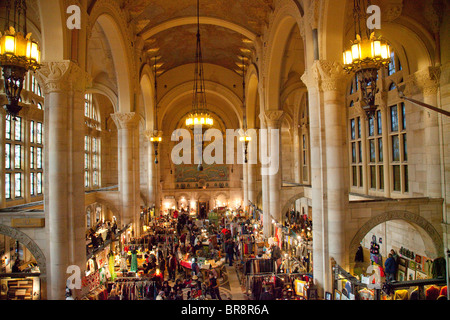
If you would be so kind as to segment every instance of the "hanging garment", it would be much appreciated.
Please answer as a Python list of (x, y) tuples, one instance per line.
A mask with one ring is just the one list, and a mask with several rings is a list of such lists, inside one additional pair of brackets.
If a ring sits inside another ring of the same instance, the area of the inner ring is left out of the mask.
[(426, 299), (427, 300), (436, 300), (438, 297), (440, 293), (440, 292), (439, 288), (436, 287), (432, 285), (432, 286), (425, 291)]
[(358, 249), (355, 255), (355, 262), (364, 262), (363, 251), (363, 249), (361, 245), (358, 248)]
[(440, 257), (433, 261), (432, 270), (432, 274), (433, 278), (445, 278), (446, 274), (446, 263), (444, 258)]
[(394, 300), (408, 300), (409, 296), (408, 290), (396, 290), (394, 294)]
[(111, 281), (114, 281), (116, 277), (115, 268), (114, 269), (115, 262), (114, 255), (111, 255), (109, 256), (108, 267), (110, 275)]
[(136, 251), (133, 251), (131, 260), (130, 271), (133, 272), (137, 272), (138, 266), (137, 258), (137, 254)]
[(418, 288), (417, 288), (413, 290), (410, 295), (409, 300), (420, 300), (419, 292)]

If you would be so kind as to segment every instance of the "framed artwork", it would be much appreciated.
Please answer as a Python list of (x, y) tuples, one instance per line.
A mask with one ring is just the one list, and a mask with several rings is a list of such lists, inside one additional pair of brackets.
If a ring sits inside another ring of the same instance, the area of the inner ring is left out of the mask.
[(406, 281), (409, 281), (416, 280), (416, 270), (414, 269), (408, 269), (407, 273), (407, 277)]
[(419, 264), (423, 263), (422, 262), (422, 257), (420, 255), (416, 255), (415, 258), (415, 262)]
[(428, 278), (426, 273), (418, 271), (416, 273), (416, 280), (421, 280), (426, 279)]
[(406, 269), (408, 269), (406, 267), (402, 265), (398, 265), (398, 270), (404, 272), (402, 273), (406, 273)]
[(397, 275), (397, 279), (400, 283), (401, 282), (405, 281), (405, 272), (400, 270), (398, 270)]
[(415, 270), (416, 268), (416, 262), (411, 260), (409, 262), (408, 268), (411, 269)]
[(326, 292), (325, 295), (325, 300), (332, 300), (332, 294), (330, 292)]
[(407, 266), (407, 262), (405, 258), (399, 257), (399, 265), (407, 267), (405, 266)]
[(335, 295), (334, 300), (341, 300), (341, 292), (337, 290), (335, 290), (334, 297)]

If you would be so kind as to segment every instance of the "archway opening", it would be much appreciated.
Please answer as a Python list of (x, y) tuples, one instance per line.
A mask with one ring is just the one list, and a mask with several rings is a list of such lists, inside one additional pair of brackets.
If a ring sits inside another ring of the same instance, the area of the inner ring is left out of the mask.
[[(352, 250), (351, 262), (350, 264), (354, 274), (360, 276), (366, 274), (370, 265), (379, 266), (384, 270), (386, 261), (392, 252), (396, 262), (394, 279), (398, 281), (406, 281), (426, 279), (432, 279), (433, 275), (432, 264), (434, 259), (438, 258), (439, 249), (432, 237), (423, 227), (415, 223), (401, 219), (392, 219), (380, 223), (372, 227), (372, 229), (364, 235), (359, 236), (359, 245), (356, 252)], [(383, 282), (386, 274), (382, 272), (382, 280)]]

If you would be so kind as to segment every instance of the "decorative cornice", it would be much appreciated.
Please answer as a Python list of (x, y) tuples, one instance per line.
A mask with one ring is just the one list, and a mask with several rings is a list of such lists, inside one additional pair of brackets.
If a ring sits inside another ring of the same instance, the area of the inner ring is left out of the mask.
[(136, 129), (138, 128), (139, 118), (137, 114), (133, 112), (128, 112), (130, 113), (117, 113), (111, 114), (111, 117), (115, 123), (118, 129)]

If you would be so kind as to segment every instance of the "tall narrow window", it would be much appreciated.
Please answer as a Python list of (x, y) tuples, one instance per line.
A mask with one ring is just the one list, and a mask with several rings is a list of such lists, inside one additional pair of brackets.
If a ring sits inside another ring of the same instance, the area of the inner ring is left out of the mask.
[(5, 179), (4, 196), (9, 203), (6, 205), (18, 205), (37, 200), (32, 198), (43, 194), (43, 189), (42, 181), (43, 173), (44, 124), (43, 123), (44, 118), (43, 107), (44, 99), (41, 89), (36, 77), (32, 74), (30, 74), (26, 77), (22, 92), (27, 94), (23, 95), (21, 101), (30, 112), (25, 113), (13, 119), (10, 115), (3, 117), (4, 133), (4, 159), (5, 163), (2, 173)]
[(392, 152), (391, 161), (393, 185), (393, 190), (395, 191), (404, 193), (409, 192), (409, 187), (407, 161), (408, 160), (407, 151), (406, 116), (405, 106), (403, 102), (399, 104), (390, 107), (391, 121), (391, 148)]
[(350, 119), (350, 130), (351, 144), (350, 142), (351, 150), (350, 149), (351, 156), (351, 164), (352, 168), (351, 173), (352, 177), (351, 179), (353, 187), (363, 187), (363, 172), (362, 168), (363, 162), (362, 152), (361, 135), (361, 122), (360, 117), (357, 117)]
[(85, 118), (86, 128), (89, 135), (85, 135), (85, 157), (84, 161), (85, 177), (85, 188), (98, 188), (101, 184), (100, 172), (101, 156), (101, 151), (100, 126), (98, 114), (92, 94), (89, 93), (85, 95)]

